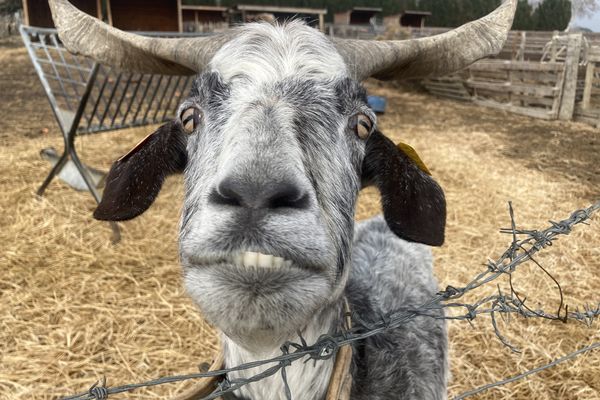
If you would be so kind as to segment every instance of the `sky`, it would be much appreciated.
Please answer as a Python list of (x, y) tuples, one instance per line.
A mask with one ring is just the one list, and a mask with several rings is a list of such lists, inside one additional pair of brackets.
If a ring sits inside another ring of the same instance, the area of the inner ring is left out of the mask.
[[(595, 32), (600, 32), (600, 6), (593, 16), (585, 17), (575, 17), (573, 25), (583, 27), (590, 29)], [(535, 6), (543, 0), (529, 0), (529, 3)], [(600, 0), (595, 1), (600, 2)]]
[(585, 27), (590, 29), (595, 32), (600, 32), (600, 10), (597, 10), (594, 15), (588, 18), (584, 18), (578, 17), (575, 20), (575, 25)]

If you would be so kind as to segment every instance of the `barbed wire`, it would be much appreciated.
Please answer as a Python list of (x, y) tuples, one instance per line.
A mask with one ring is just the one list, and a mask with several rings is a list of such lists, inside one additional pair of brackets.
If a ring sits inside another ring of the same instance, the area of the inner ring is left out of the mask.
[(600, 348), (600, 342), (597, 342), (568, 354), (542, 366), (534, 368), (525, 372), (503, 380), (496, 382), (484, 385), (475, 389), (465, 392), (453, 398), (452, 400), (461, 400), (476, 395), (489, 389), (507, 384), (524, 378), (531, 375), (553, 367), (561, 363), (572, 359), (586, 352)]
[[(600, 200), (587, 208), (575, 211), (566, 219), (559, 222), (550, 221), (550, 226), (542, 231), (517, 229), (512, 205), (509, 201), (511, 228), (502, 228), (500, 232), (512, 235), (511, 244), (498, 259), (486, 263), (486, 269), (463, 287), (448, 286), (428, 301), (418, 306), (404, 307), (370, 321), (364, 316), (351, 314), (353, 328), (332, 334), (323, 335), (311, 346), (300, 335), (299, 342), (286, 342), (281, 348), (281, 355), (268, 359), (251, 362), (225, 369), (181, 375), (168, 376), (144, 382), (111, 387), (107, 387), (105, 381), (95, 383), (87, 392), (63, 398), (66, 400), (105, 400), (110, 395), (131, 391), (135, 389), (202, 378), (223, 377), (216, 390), (201, 400), (210, 400), (233, 392), (249, 384), (280, 373), (283, 381), (286, 399), (292, 399), (286, 376), (286, 368), (301, 359), (320, 361), (330, 359), (335, 356), (339, 348), (400, 326), (417, 317), (471, 321), (481, 315), (490, 315), (495, 334), (501, 342), (513, 351), (520, 351), (501, 334), (496, 319), (496, 315), (518, 315), (529, 318), (540, 318), (565, 322), (572, 320), (590, 326), (594, 320), (600, 316), (600, 302), (593, 306), (586, 306), (581, 310), (570, 311), (564, 303), (562, 288), (557, 280), (533, 258), (536, 253), (552, 245), (556, 238), (570, 233), (575, 225), (587, 223), (593, 213), (600, 209)], [(513, 286), (512, 275), (525, 261), (531, 261), (556, 283), (560, 301), (555, 313), (550, 313), (540, 309), (533, 310)], [(474, 303), (458, 302), (464, 295), (503, 276), (508, 276), (510, 292), (505, 295), (498, 285), (498, 293), (484, 298)], [(600, 345), (594, 344), (548, 364), (512, 378), (491, 384), (460, 395), (454, 399), (462, 399), (493, 387), (510, 382), (551, 367), (574, 357), (582, 352), (592, 350)], [(227, 374), (259, 367), (268, 366), (264, 371), (247, 378), (228, 379)], [(439, 309), (460, 310), (456, 313), (443, 316), (439, 314)]]

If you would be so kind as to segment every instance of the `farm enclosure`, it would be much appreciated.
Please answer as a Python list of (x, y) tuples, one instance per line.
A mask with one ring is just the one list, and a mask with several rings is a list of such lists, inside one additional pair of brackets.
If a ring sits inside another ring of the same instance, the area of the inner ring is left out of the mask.
[[(423, 80), (423, 84), (432, 94), (464, 101), (472, 101), (478, 104), (544, 119), (578, 120), (600, 127), (600, 106), (596, 105), (595, 99), (600, 87), (599, 79), (600, 71), (597, 60), (600, 53), (600, 35), (594, 33), (578, 34), (566, 34), (562, 32), (527, 32), (511, 31), (504, 47), (498, 57), (480, 61), (460, 72), (444, 77)], [(412, 37), (423, 37), (442, 33), (446, 29), (432, 28), (424, 28), (411, 31)]]
[[(51, 145), (58, 147), (62, 141), (25, 50), (18, 42), (5, 42), (0, 50), (1, 90), (9, 94), (1, 98), (0, 141), (1, 223), (0, 240), (3, 244), (0, 283), (0, 350), (2, 357), (0, 375), (0, 399), (51, 398), (85, 390), (98, 378), (105, 374), (110, 385), (134, 382), (162, 375), (195, 371), (198, 364), (208, 359), (216, 344), (215, 338), (182, 290), (177, 259), (176, 228), (182, 192), (180, 177), (170, 178), (154, 207), (140, 219), (123, 224), (124, 240), (119, 246), (111, 246), (108, 226), (90, 219), (94, 203), (89, 195), (75, 192), (55, 181), (50, 187), (46, 199), (37, 199), (33, 193), (49, 167), (38, 156), (39, 149)], [(600, 138), (597, 130), (586, 124), (537, 120), (500, 111), (437, 99), (406, 87), (369, 83), (370, 92), (387, 96), (390, 112), (379, 119), (382, 130), (396, 141), (408, 142), (417, 149), (447, 193), (449, 208), (448, 244), (434, 252), (440, 286), (464, 283), (510, 241), (496, 232), (508, 223), (506, 200), (513, 200), (519, 226), (532, 227), (546, 226), (548, 218), (557, 219), (598, 199)], [(599, 339), (597, 324), (590, 329), (577, 325), (515, 319), (501, 329), (524, 353), (514, 355), (497, 340), (487, 319), (481, 318), (470, 324), (457, 322), (451, 324), (452, 395), (541, 364)], [(561, 239), (540, 261), (563, 283), (567, 302), (572, 308), (597, 301), (600, 272), (597, 218), (589, 228), (576, 230), (570, 238)], [(597, 352), (479, 397), (485, 399), (598, 399), (600, 356)], [(147, 133), (152, 127), (98, 134), (78, 139), (78, 150), (88, 164), (105, 168)], [(553, 287), (534, 267), (518, 273), (518, 288), (545, 307), (555, 306), (546, 293)], [(376, 192), (364, 191), (357, 214), (362, 219), (379, 211)], [(175, 386), (131, 393), (130, 398), (159, 398), (176, 391)], [(494, 286), (475, 294), (479, 297), (496, 290)]]

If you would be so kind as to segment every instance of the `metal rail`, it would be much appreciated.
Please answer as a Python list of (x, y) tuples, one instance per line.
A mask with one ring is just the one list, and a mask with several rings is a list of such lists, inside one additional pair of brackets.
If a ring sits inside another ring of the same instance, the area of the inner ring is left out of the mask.
[[(101, 195), (82, 163), (74, 145), (75, 138), (79, 135), (161, 123), (173, 117), (183, 97), (189, 94), (194, 76), (169, 76), (133, 73), (115, 70), (83, 56), (71, 54), (64, 48), (55, 29), (26, 26), (21, 25), (20, 32), (24, 43), (60, 128), (64, 141), (64, 149), (59, 159), (37, 191), (41, 197), (50, 183), (71, 158), (97, 203), (101, 201)], [(143, 32), (139, 34), (151, 36), (177, 37), (193, 35), (168, 32)], [(111, 222), (114, 243), (120, 241), (120, 231), (117, 223)]]

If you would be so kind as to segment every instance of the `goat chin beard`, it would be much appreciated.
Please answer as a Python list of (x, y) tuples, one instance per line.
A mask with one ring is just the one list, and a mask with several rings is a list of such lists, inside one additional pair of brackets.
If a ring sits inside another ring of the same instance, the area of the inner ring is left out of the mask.
[[(184, 282), (188, 293), (198, 306), (207, 320), (237, 344), (251, 351), (261, 352), (279, 346), (288, 340), (298, 340), (298, 333), (305, 331), (307, 326), (322, 318), (334, 304), (338, 304), (345, 279), (332, 280), (325, 271), (319, 271), (291, 266), (273, 267), (245, 266), (236, 262), (232, 263), (184, 267)], [(320, 334), (329, 333), (330, 325), (325, 319), (320, 324)]]

